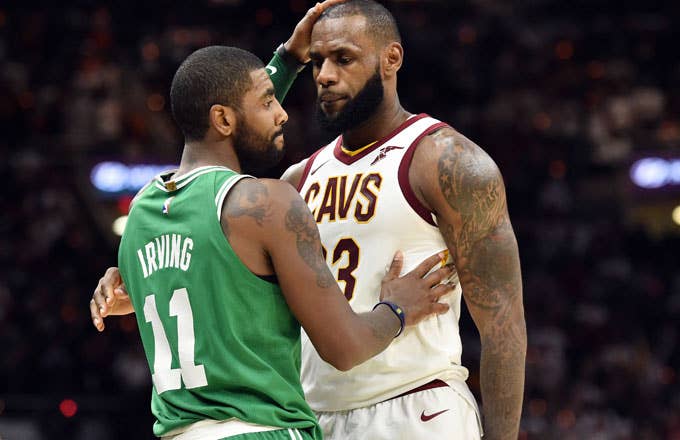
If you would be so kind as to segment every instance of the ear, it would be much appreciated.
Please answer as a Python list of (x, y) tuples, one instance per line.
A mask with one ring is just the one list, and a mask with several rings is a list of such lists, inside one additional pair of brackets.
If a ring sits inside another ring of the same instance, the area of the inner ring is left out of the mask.
[(396, 75), (403, 62), (403, 55), (404, 53), (403, 48), (399, 42), (392, 42), (385, 47), (382, 54), (383, 72), (385, 78), (390, 78)]
[(211, 106), (209, 114), (210, 126), (220, 134), (225, 137), (231, 136), (235, 130), (237, 122), (237, 116), (236, 112), (232, 107), (215, 104)]

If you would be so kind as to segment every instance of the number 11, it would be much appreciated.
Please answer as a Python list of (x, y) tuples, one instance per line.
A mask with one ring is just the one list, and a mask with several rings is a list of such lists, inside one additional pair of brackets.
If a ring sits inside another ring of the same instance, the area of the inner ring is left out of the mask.
[(177, 330), (178, 336), (177, 340), (180, 368), (171, 369), (172, 357), (171, 348), (157, 310), (155, 295), (152, 294), (146, 297), (143, 310), (146, 321), (151, 324), (154, 338), (154, 360), (152, 380), (158, 394), (171, 390), (181, 389), (182, 381), (187, 389), (200, 387), (208, 385), (204, 365), (195, 365), (195, 340), (192, 309), (189, 301), (188, 292), (184, 287), (174, 291), (169, 303), (169, 316), (177, 316)]

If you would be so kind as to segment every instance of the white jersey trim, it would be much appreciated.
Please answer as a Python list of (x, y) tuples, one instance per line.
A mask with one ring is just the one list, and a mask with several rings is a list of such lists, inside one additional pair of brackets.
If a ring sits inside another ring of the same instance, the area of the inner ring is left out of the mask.
[[(173, 176), (174, 178), (167, 182), (164, 182), (160, 173), (154, 180), (154, 185), (161, 190), (168, 193), (173, 192), (183, 187), (201, 175), (215, 171), (226, 171), (235, 172), (227, 167), (219, 166), (203, 166), (192, 170), (185, 174), (180, 176)], [(165, 186), (170, 182), (176, 182), (174, 189), (170, 190)]]
[[(285, 428), (268, 426), (255, 424), (239, 420), (235, 418), (231, 418), (223, 421), (213, 420), (203, 420), (172, 431), (161, 438), (164, 440), (219, 440), (223, 438), (242, 434), (253, 433), (287, 429)], [(288, 429), (289, 433), (292, 429)]]
[(222, 185), (218, 191), (215, 198), (215, 202), (217, 209), (217, 217), (218, 221), (221, 219), (222, 207), (227, 194), (233, 187), (237, 183), (241, 180), (245, 178), (254, 178), (253, 176), (247, 175), (236, 175), (227, 179)]

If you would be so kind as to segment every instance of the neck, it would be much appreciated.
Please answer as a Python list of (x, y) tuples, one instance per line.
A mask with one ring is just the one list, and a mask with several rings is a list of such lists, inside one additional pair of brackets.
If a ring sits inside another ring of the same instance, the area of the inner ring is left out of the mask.
[(237, 172), (241, 172), (241, 168), (240, 163), (230, 142), (221, 141), (221, 142), (204, 141), (186, 142), (183, 151), (179, 167), (175, 175), (182, 175), (187, 173), (194, 169), (205, 166), (225, 166)]
[(370, 143), (378, 140), (386, 136), (402, 124), (411, 114), (402, 107), (397, 99), (391, 102), (385, 99), (376, 110), (373, 115), (357, 126), (342, 133), (343, 139), (343, 147), (349, 150), (356, 150)]

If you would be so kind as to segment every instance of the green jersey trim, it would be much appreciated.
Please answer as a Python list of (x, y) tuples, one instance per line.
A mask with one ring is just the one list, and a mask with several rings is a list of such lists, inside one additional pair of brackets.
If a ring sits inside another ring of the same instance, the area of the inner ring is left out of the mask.
[(161, 174), (155, 177), (154, 182), (155, 187), (167, 193), (173, 192), (183, 187), (201, 175), (215, 171), (236, 172), (226, 167), (220, 166), (204, 166), (196, 168), (181, 176), (180, 175), (170, 180), (175, 183), (173, 190), (166, 187), (167, 182), (164, 181)]

